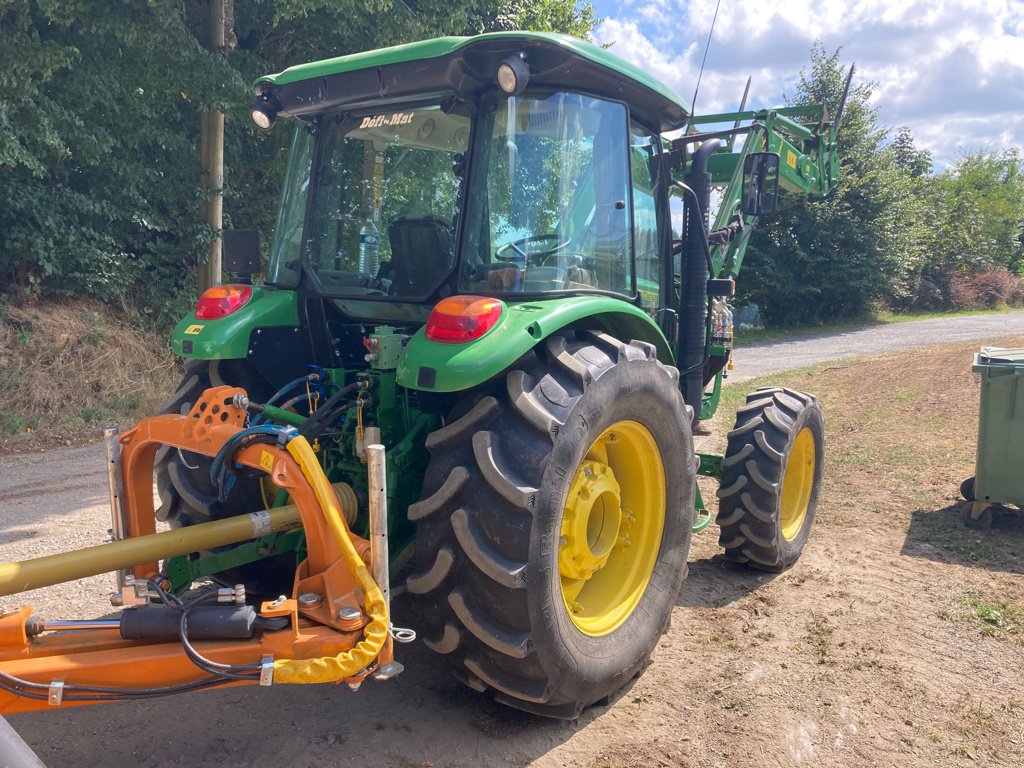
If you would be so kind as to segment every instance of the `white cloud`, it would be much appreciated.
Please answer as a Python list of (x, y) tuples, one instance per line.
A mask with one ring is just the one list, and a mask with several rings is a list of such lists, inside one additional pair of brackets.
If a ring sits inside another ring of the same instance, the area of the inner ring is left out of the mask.
[[(908, 125), (921, 146), (928, 148), (939, 163), (949, 163), (961, 152), (980, 147), (990, 150), (1024, 146), (1024, 4), (1018, 0), (963, 0), (954, 3), (931, 0), (864, 0), (852, 4), (843, 0), (723, 0), (700, 89), (698, 112), (707, 113), (735, 109), (748, 73), (753, 76), (751, 107), (779, 105), (787, 86), (791, 89), (800, 70), (808, 66), (811, 45), (819, 39), (829, 52), (841, 47), (843, 62), (857, 62), (858, 78), (877, 83), (874, 99), (882, 125)], [(612, 0), (597, 0), (597, 11), (605, 20), (594, 33), (598, 44), (614, 43), (611, 50), (661, 79), (688, 102), (692, 97), (716, 0), (630, 0), (624, 5), (602, 7)]]

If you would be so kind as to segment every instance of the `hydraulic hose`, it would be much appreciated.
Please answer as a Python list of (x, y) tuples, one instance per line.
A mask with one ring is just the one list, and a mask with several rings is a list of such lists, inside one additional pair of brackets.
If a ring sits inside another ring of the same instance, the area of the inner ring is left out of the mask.
[(300, 429), (300, 433), (307, 436), (312, 432), (314, 436), (319, 434), (344, 410), (349, 406), (341, 401), (351, 393), (366, 387), (362, 381), (356, 381), (340, 389), (319, 407), (303, 424)]
[(267, 402), (266, 404), (272, 405), (280, 398), (289, 392), (295, 387), (301, 384), (305, 383), (307, 384), (313, 381), (315, 374), (308, 374), (297, 378), (281, 387)]
[(344, 560), (355, 576), (364, 594), (365, 606), (371, 622), (364, 628), (364, 638), (351, 649), (335, 656), (301, 660), (274, 660), (274, 683), (304, 684), (336, 682), (352, 676), (364, 669), (379, 655), (387, 639), (389, 620), (387, 606), (381, 592), (352, 543), (341, 517), (332, 488), (323, 472), (309, 443), (303, 436), (297, 436), (288, 442), (286, 448), (299, 465), (304, 476), (312, 487), (330, 528), (339, 546)]
[[(301, 384), (309, 384), (317, 380), (316, 375), (311, 373), (297, 378), (284, 385), (268, 399), (265, 405), (273, 405), (282, 397), (293, 389)], [(264, 421), (264, 417), (261, 415), (255, 417), (252, 421), (252, 425), (254, 426)]]
[(248, 428), (230, 437), (219, 450), (212, 462), (210, 468), (210, 480), (218, 491), (218, 497), (221, 502), (226, 501), (234, 484), (235, 478), (234, 457), (244, 444), (261, 441), (268, 442), (277, 442), (281, 433), (285, 428), (275, 425), (257, 425)]

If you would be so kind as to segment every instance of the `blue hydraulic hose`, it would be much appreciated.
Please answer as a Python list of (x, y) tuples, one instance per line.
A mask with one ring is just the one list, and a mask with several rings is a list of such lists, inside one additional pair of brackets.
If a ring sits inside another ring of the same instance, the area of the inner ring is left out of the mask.
[[(304, 383), (307, 384), (313, 383), (315, 374), (308, 374), (297, 378), (281, 387), (266, 403), (266, 405), (274, 405), (277, 400), (289, 392), (297, 386)], [(263, 417), (257, 416), (252, 421), (253, 426), (259, 424), (263, 421)]]
[(291, 438), (287, 434), (288, 427), (267, 424), (250, 427), (239, 432), (229, 438), (214, 457), (210, 470), (211, 481), (219, 490), (219, 498), (221, 502), (226, 500), (233, 486), (235, 477), (227, 475), (227, 467), (225, 467), (225, 457), (232, 451), (237, 443), (253, 435), (266, 435), (281, 439), (283, 432), (286, 441)]

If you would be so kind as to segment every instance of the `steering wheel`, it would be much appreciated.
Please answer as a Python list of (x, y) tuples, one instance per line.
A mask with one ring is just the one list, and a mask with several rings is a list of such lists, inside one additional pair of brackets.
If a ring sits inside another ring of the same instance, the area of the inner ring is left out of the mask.
[[(546, 258), (567, 246), (569, 242), (569, 238), (557, 233), (527, 236), (498, 247), (494, 253), (497, 260), (514, 264), (542, 263)], [(527, 247), (532, 243), (540, 243), (542, 242), (555, 242), (553, 246), (545, 248), (533, 249)], [(509, 250), (516, 252), (513, 256), (508, 255)]]

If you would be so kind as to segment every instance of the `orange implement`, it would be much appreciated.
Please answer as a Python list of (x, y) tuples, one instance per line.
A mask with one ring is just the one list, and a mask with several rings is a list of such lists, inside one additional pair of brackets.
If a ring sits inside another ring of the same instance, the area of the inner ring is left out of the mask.
[[(276, 485), (287, 490), (298, 510), (306, 539), (308, 557), (298, 567), (290, 599), (263, 604), (259, 614), (267, 618), (288, 617), (286, 629), (265, 631), (250, 640), (195, 642), (194, 646), (206, 659), (236, 666), (265, 665), (269, 660), (335, 660), (358, 646), (366, 646), (374, 629), (369, 604), (357, 572), (369, 558), (370, 543), (349, 531), (336, 496), (324, 503), (293, 453), (281, 447), (262, 443), (245, 446), (235, 455), (238, 464), (266, 471)], [(138, 691), (188, 685), (213, 688), (258, 682), (217, 680), (191, 662), (180, 643), (124, 641), (116, 630), (59, 631), (31, 637), (29, 607), (0, 618), (0, 714), (93, 703), (77, 686)], [(213, 457), (227, 441), (244, 428), (245, 412), (233, 404), (234, 395), (245, 391), (230, 387), (217, 387), (204, 392), (188, 415), (165, 415), (147, 419), (122, 436), (121, 467), (124, 484), (125, 531), (130, 538), (155, 532), (152, 485), (154, 456), (162, 444)], [(342, 679), (354, 684), (393, 661), (392, 640), (387, 635), (371, 661)], [(136, 579), (159, 576), (158, 562), (134, 565)], [(310, 591), (321, 597), (314, 605), (300, 606), (295, 597)], [(338, 536), (346, 536), (356, 551), (339, 540)], [(346, 561), (339, 542), (346, 545), (350, 559)], [(354, 570), (351, 557), (362, 558)]]

